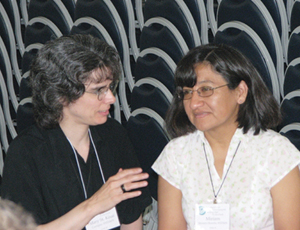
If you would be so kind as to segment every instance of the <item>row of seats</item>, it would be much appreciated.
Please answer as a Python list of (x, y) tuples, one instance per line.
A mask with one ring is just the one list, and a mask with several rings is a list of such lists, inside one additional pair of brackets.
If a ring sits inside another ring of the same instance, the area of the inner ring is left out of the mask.
[(11, 140), (21, 131), (33, 123), (31, 94), (27, 79), (32, 59), (46, 41), (68, 34), (90, 34), (104, 40), (117, 49), (120, 54), (123, 70), (118, 92), (118, 98), (110, 115), (126, 127), (137, 153), (142, 166), (150, 175), (149, 183), (152, 195), (156, 200), (157, 176), (150, 167), (170, 139), (164, 128), (164, 117), (171, 102), (174, 91), (174, 73), (177, 63), (188, 50), (196, 46), (211, 42), (228, 44), (234, 46), (247, 56), (255, 65), (267, 86), (281, 105), (284, 112), (284, 120), (278, 131), (287, 136), (300, 149), (299, 139), (300, 121), (299, 82), (299, 52), (300, 20), (298, 16), (300, 11), (300, 0), (246, 0), (242, 1), (228, 0), (123, 0), (46, 0), (22, 0), (16, 1), (2, 0), (0, 4), (0, 62), (0, 85), (1, 89), (0, 126), (1, 137), (0, 176), (3, 165), (3, 158)]

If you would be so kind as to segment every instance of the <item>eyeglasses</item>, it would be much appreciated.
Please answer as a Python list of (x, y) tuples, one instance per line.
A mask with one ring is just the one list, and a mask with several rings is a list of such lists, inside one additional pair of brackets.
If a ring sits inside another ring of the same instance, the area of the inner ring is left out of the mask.
[(108, 92), (109, 89), (113, 94), (114, 95), (116, 94), (116, 90), (118, 85), (118, 81), (114, 81), (116, 82), (112, 82), (109, 86), (101, 87), (98, 89), (92, 92), (86, 91), (84, 92), (92, 94), (96, 94), (99, 101), (101, 101), (105, 96)]
[(179, 91), (178, 96), (180, 99), (187, 100), (191, 99), (192, 97), (193, 92), (196, 91), (198, 95), (198, 96), (203, 97), (208, 97), (212, 95), (213, 95), (215, 89), (217, 89), (229, 85), (227, 84), (216, 87), (204, 86), (203, 86), (197, 89), (198, 90), (186, 89), (181, 89), (183, 90)]

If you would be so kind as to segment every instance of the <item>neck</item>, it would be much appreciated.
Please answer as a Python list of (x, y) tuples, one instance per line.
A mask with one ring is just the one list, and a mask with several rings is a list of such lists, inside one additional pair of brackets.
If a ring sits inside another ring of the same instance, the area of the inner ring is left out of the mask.
[(214, 155), (217, 154), (222, 154), (225, 158), (232, 138), (237, 129), (237, 125), (233, 125), (233, 126), (225, 128), (226, 129), (215, 131), (210, 131), (204, 132), (204, 134), (210, 145), (213, 151)]
[(77, 125), (72, 124), (72, 125), (62, 121), (60, 124), (60, 126), (65, 135), (82, 158), (86, 161), (87, 161), (89, 151), (90, 141), (88, 132), (89, 128), (89, 126)]

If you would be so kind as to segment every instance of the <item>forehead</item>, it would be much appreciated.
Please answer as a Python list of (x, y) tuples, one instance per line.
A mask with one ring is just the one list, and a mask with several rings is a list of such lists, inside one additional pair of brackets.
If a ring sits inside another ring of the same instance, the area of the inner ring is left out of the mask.
[(107, 80), (113, 80), (112, 72), (110, 68), (104, 67), (102, 68), (98, 68), (92, 71), (90, 75), (89, 76), (87, 81), (90, 82), (95, 83), (99, 83), (103, 82)]
[(209, 64), (205, 64), (201, 63), (201, 64), (195, 66), (195, 72), (197, 79), (197, 83), (206, 82), (218, 82), (223, 81), (225, 80), (222, 75), (215, 71), (211, 65)]

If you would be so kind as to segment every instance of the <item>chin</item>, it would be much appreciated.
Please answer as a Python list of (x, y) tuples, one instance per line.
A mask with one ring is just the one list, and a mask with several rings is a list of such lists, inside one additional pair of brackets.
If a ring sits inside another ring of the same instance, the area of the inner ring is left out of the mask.
[(107, 120), (109, 118), (105, 117), (100, 118), (102, 119), (97, 119), (97, 121), (95, 121), (95, 125), (99, 125), (104, 124)]

